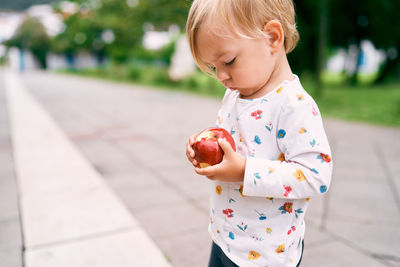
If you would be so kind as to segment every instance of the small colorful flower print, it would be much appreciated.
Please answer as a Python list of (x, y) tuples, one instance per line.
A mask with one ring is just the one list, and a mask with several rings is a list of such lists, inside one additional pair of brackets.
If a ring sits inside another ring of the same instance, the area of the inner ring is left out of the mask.
[(317, 159), (320, 159), (321, 161), (321, 163), (326, 162), (328, 163), (331, 162), (331, 157), (327, 154), (320, 153), (317, 157)]
[(281, 87), (276, 91), (278, 94), (282, 92), (283, 88), (283, 86)]
[(233, 232), (229, 232), (229, 233), (228, 237), (233, 240), (235, 239), (234, 233)]
[(320, 185), (320, 191), (321, 193), (325, 193), (327, 190), (327, 186), (326, 185), (322, 185), (321, 187)]
[(270, 167), (268, 169), (268, 174), (270, 174), (274, 172), (276, 170), (274, 168)]
[(300, 101), (304, 99), (304, 98), (303, 94), (296, 94), (298, 100)]
[(312, 148), (313, 147), (316, 145), (316, 141), (314, 138), (313, 140), (309, 142)]
[(238, 190), (240, 193), (242, 197), (246, 197), (247, 196), (243, 194), (243, 185), (240, 185), (240, 188)]
[(265, 128), (270, 132), (271, 132), (273, 128), (273, 125), (270, 121), (266, 126), (265, 124)]
[(237, 226), (241, 231), (245, 232), (245, 230), (246, 230), (248, 225), (245, 225), (242, 221), (241, 225), (237, 225)]
[(266, 220), (267, 218), (264, 213), (261, 213), (256, 210), (255, 211), (258, 215), (259, 216), (259, 220)]
[(273, 199), (275, 198), (271, 197), (266, 197), (266, 199), (271, 200), (273, 203)]
[(293, 203), (289, 202), (286, 203), (278, 209), (281, 210), (281, 214), (292, 213)]
[(263, 111), (259, 110), (252, 112), (251, 115), (253, 117), (257, 120), (262, 118), (262, 115)]
[(257, 180), (256, 179), (260, 180), (261, 178), (260, 174), (257, 172), (258, 173), (254, 173), (254, 178), (255, 176), (254, 183), (255, 184), (257, 184)]
[(286, 161), (285, 160), (285, 154), (284, 153), (280, 153), (279, 157), (278, 155), (278, 160), (280, 160), (282, 162)]
[(277, 135), (278, 139), (280, 139), (284, 138), (286, 134), (285, 130), (281, 129), (279, 130)]
[(275, 252), (279, 254), (284, 252), (285, 250), (285, 244), (283, 244), (279, 245), (276, 249)]
[(262, 143), (260, 138), (257, 134), (254, 138), (254, 142), (258, 144), (261, 144)]
[(233, 213), (234, 211), (231, 209), (225, 209), (222, 211), (223, 213), (224, 214), (229, 218), (232, 218), (234, 216)]
[(260, 241), (260, 242), (264, 240), (262, 237), (260, 237), (253, 235), (252, 237), (254, 241)]
[(302, 181), (306, 180), (306, 178), (304, 174), (301, 169), (297, 169), (295, 173), (293, 173), (293, 174), (298, 181)]
[(315, 107), (314, 105), (312, 112), (312, 113), (314, 116), (318, 116), (319, 115), (318, 111)]
[(266, 228), (266, 231), (267, 235), (271, 235), (272, 233), (272, 229), (270, 228)]
[(222, 187), (219, 185), (217, 185), (216, 188), (216, 193), (219, 195), (221, 195), (222, 191)]
[(261, 255), (257, 252), (252, 250), (252, 251), (249, 252), (248, 259), (251, 260), (257, 260), (260, 256)]
[(289, 194), (292, 190), (293, 189), (289, 186), (287, 186), (283, 185), (285, 192), (284, 193), (284, 197), (288, 197)]
[(319, 174), (319, 172), (314, 168), (312, 168), (311, 171), (317, 174)]
[(296, 218), (298, 218), (298, 214), (301, 213), (303, 213), (302, 209), (300, 208), (296, 210), (295, 209), (295, 214)]
[(307, 133), (307, 131), (303, 126), (301, 129), (300, 127), (299, 134), (301, 134)]
[(296, 227), (294, 226), (292, 226), (291, 229), (290, 228), (287, 234), (289, 235), (293, 232), (296, 231)]

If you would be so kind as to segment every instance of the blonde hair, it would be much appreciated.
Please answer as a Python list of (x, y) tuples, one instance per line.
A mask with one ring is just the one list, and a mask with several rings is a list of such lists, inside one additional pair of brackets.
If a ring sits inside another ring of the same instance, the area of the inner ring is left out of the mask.
[[(222, 25), (227, 26), (230, 31), (239, 36), (252, 39), (267, 36), (263, 30), (265, 25), (272, 20), (278, 20), (281, 24), (285, 35), (284, 44), (285, 52), (289, 53), (294, 49), (298, 42), (299, 38), (299, 34), (296, 27), (294, 6), (292, 0), (194, 0), (190, 9), (186, 25), (186, 35), (194, 58), (201, 70), (210, 73), (208, 66), (199, 58), (196, 48), (196, 35), (200, 26), (206, 22), (222, 22)], [(214, 29), (214, 33), (221, 34), (216, 32), (219, 29)], [(207, 29), (209, 32), (211, 29)]]

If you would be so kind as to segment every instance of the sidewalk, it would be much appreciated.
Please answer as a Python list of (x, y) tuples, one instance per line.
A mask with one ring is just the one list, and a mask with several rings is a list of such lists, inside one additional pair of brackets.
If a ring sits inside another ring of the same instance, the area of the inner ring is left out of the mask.
[(5, 82), (11, 125), (11, 133), (19, 192), (19, 203), (22, 222), (25, 266), (29, 267), (108, 266), (170, 266), (163, 255), (115, 194), (109, 188), (98, 174), (42, 108), (29, 94), (14, 73), (6, 71)]
[[(218, 101), (179, 93), (149, 90), (134, 86), (46, 73), (26, 73), (19, 77), (23, 90), (9, 90), (4, 99), (4, 73), (0, 73), (0, 104), (7, 103), (8, 109), (0, 109), (1, 126), (0, 161), (0, 200), (7, 198), (7, 206), (0, 204), (0, 266), (21, 266), (21, 245), (25, 245), (26, 266), (126, 266), (121, 264), (89, 265), (89, 261), (99, 256), (114, 260), (133, 257), (135, 249), (143, 249), (143, 243), (131, 238), (130, 232), (139, 231), (152, 248), (135, 259), (157, 258), (176, 267), (199, 267), (207, 265), (211, 241), (207, 234), (208, 214), (208, 182), (195, 175), (185, 158), (184, 148), (187, 137), (193, 132), (212, 125), (219, 105)], [(335, 166), (332, 186), (325, 198), (312, 198), (308, 213), (303, 267), (337, 266), (399, 266), (400, 258), (397, 254), (400, 249), (400, 203), (399, 199), (400, 183), (400, 130), (325, 119), (326, 128), (333, 151)], [(12, 166), (11, 150), (13, 151), (18, 177), (19, 198), (25, 239), (10, 245), (9, 240), (16, 240), (20, 237), (18, 224), (21, 220), (16, 206), (15, 177), (11, 167), (6, 171), (5, 164)], [(99, 239), (111, 237), (127, 239), (127, 245), (118, 248), (110, 242), (100, 244)], [(73, 247), (79, 249), (81, 265), (73, 264), (68, 256)], [(7, 138), (7, 110), (10, 114), (14, 147)], [(57, 153), (74, 155), (58, 165), (53, 162)], [(101, 200), (94, 202), (95, 193), (89, 199), (84, 197), (90, 188), (96, 188)], [(34, 177), (32, 171), (37, 164), (47, 168)], [(43, 198), (47, 195), (55, 196), (51, 201), (31, 201), (35, 197)], [(82, 228), (70, 228), (85, 217), (85, 223)], [(47, 162), (34, 153), (48, 151), (44, 156), (53, 163)], [(69, 231), (61, 231), (60, 223), (69, 222)], [(81, 247), (73, 245), (83, 243), (87, 251), (96, 250), (93, 254), (85, 252)], [(60, 213), (60, 208), (69, 208), (68, 217)], [(128, 266), (162, 266), (158, 264), (144, 265), (137, 262)], [(44, 179), (43, 174), (56, 173), (57, 184), (54, 176)], [(36, 102), (34, 109), (21, 101)], [(34, 178), (44, 183), (31, 183)], [(47, 222), (59, 218), (57, 224)], [(61, 261), (56, 265), (48, 259)], [(9, 187), (2, 190), (6, 180)], [(41, 110), (37, 115), (32, 110)], [(75, 166), (72, 161), (81, 162)], [(57, 137), (51, 137), (55, 131)]]

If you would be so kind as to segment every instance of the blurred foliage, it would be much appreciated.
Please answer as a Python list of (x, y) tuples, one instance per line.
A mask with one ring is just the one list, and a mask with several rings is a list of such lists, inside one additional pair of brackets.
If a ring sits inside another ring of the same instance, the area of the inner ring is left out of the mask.
[[(168, 65), (174, 49), (172, 42), (160, 51), (148, 51), (143, 48), (142, 41), (146, 30), (168, 30), (171, 24), (178, 25), (183, 31), (191, 1), (188, 0), (70, 0), (78, 6), (75, 14), (64, 13), (61, 9), (61, 0), (53, 5), (64, 18), (65, 30), (50, 41), (50, 49), (58, 53), (75, 54), (81, 50), (89, 51), (103, 58), (108, 57), (112, 63), (128, 63), (135, 59), (137, 63), (151, 63), (157, 65)], [(294, 51), (288, 55), (289, 61), (294, 72), (300, 74), (308, 74), (315, 82), (321, 80), (323, 64), (334, 49), (341, 47), (346, 49), (352, 44), (360, 50), (360, 42), (365, 39), (371, 40), (377, 48), (388, 52), (388, 59), (382, 66), (375, 80), (377, 82), (400, 80), (400, 22), (397, 18), (397, 13), (400, 8), (400, 0), (365, 0), (361, 2), (357, 0), (294, 0), (297, 15), (296, 19), (300, 35), (300, 42)], [(25, 46), (32, 50), (36, 49), (35, 55), (43, 58), (43, 50), (39, 52), (37, 42), (42, 41), (41, 49), (49, 47), (47, 38), (34, 38), (30, 31), (19, 30), (20, 33), (26, 33)], [(359, 82), (357, 70), (354, 74), (343, 80), (355, 84)], [(21, 35), (13, 37), (14, 41), (22, 39)], [(17, 46), (22, 47), (22, 41)], [(29, 38), (36, 39), (28, 42)]]
[[(331, 3), (329, 7), (332, 19), (329, 34), (330, 38), (329, 43), (332, 48), (337, 46), (346, 47), (349, 45), (355, 45), (360, 53), (360, 45), (361, 41), (367, 39), (372, 41), (376, 47), (388, 51), (388, 49), (395, 48), (399, 54), (400, 44), (400, 21), (397, 16), (397, 13), (400, 8), (400, 1), (396, 0), (365, 0), (361, 3), (357, 0), (345, 0), (335, 1), (331, 0)], [(400, 81), (400, 54), (395, 58), (388, 58), (388, 60), (383, 66), (377, 81), (389, 80), (394, 78)], [(357, 75), (357, 70), (352, 78), (354, 83), (355, 76)]]
[[(328, 21), (327, 30), (327, 49), (324, 55), (326, 59), (333, 49), (340, 47), (348, 49), (349, 45), (354, 45), (360, 49), (360, 44), (362, 40), (371, 40), (378, 49), (383, 49), (387, 52), (391, 48), (397, 50), (398, 55), (400, 51), (400, 21), (397, 17), (397, 12), (400, 8), (400, 1), (396, 0), (365, 0), (361, 2), (358, 0), (328, 0), (325, 7)], [(289, 59), (295, 72), (301, 73), (305, 71), (307, 72), (316, 73), (318, 58), (318, 39), (319, 25), (320, 6), (321, 1), (317, 0), (294, 0), (295, 4), (298, 28), (300, 33), (300, 41), (298, 47), (289, 55)], [(377, 81), (394, 80), (400, 80), (400, 54), (395, 58), (389, 58), (383, 66), (377, 78)], [(358, 74), (356, 70), (352, 77), (346, 78), (356, 84)]]
[[(67, 15), (64, 22), (66, 27), (65, 31), (56, 37), (54, 43), (54, 49), (59, 52), (64, 51), (75, 52), (81, 49), (89, 50), (98, 53), (105, 53), (114, 61), (121, 62), (125, 62), (129, 59), (139, 54), (137, 50), (144, 53), (141, 43), (144, 33), (144, 25), (150, 25), (156, 30), (166, 30), (171, 24), (175, 24), (183, 28), (185, 24), (189, 3), (185, 0), (174, 1), (158, 0), (138, 1), (140, 0), (98, 0), (92, 1), (78, 0), (74, 0), (79, 6), (79, 11), (71, 16)], [(108, 33), (112, 35), (111, 40), (107, 40), (103, 35)], [(86, 40), (83, 42), (79, 40), (80, 37)]]
[(23, 49), (30, 50), (32, 53), (38, 60), (41, 65), (41, 67), (46, 68), (46, 55), (50, 47), (50, 39), (42, 23), (38, 19), (31, 17), (26, 17), (17, 30), (13, 37), (5, 42), (5, 45), (10, 46), (14, 46)]
[(184, 91), (209, 96), (222, 97), (226, 89), (217, 80), (198, 71), (192, 75), (179, 81), (172, 80), (169, 76), (166, 67), (158, 66), (147, 64), (140, 64), (135, 60), (123, 64), (117, 63), (113, 63), (104, 67), (90, 68), (79, 70), (70, 69), (60, 70), (61, 73), (69, 73), (98, 78), (107, 79), (119, 82), (132, 82), (143, 85), (154, 86), (161, 89), (164, 88), (170, 90)]
[(1, 0), (0, 3), (0, 9), (20, 10), (24, 10), (29, 7), (33, 5), (50, 3), (53, 2), (57, 1), (55, 0)]

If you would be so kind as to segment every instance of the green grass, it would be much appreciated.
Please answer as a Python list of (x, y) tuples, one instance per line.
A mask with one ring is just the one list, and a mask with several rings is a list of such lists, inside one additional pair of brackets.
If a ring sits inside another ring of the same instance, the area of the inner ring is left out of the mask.
[[(387, 85), (374, 86), (368, 85), (360, 85), (356, 87), (349, 86), (327, 85), (321, 97), (315, 99), (323, 115), (325, 116), (354, 121), (362, 121), (376, 124), (396, 126), (400, 126), (400, 84), (389, 84)], [(311, 95), (314, 95), (313, 90), (310, 90)]]
[[(333, 75), (325, 73), (323, 77), (325, 86), (321, 97), (315, 99), (324, 117), (329, 117), (353, 121), (361, 121), (376, 124), (400, 127), (400, 84), (391, 84), (375, 86), (371, 85), (372, 75), (359, 77), (360, 83), (357, 87), (343, 85), (343, 76), (339, 75)], [(77, 71), (65, 70), (61, 72), (70, 73), (122, 82), (126, 82), (144, 85), (166, 90), (182, 91), (211, 97), (220, 99), (223, 95), (225, 90), (216, 80), (201, 73), (197, 73), (190, 77), (178, 82), (170, 80), (166, 69), (152, 66), (143, 66), (130, 65), (126, 66), (111, 66), (106, 69), (102, 68), (90, 69)], [(301, 78), (303, 86), (313, 96), (315, 96), (315, 86), (307, 77)]]

